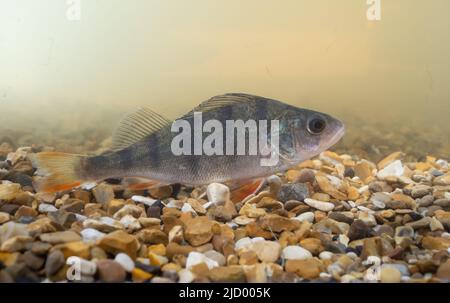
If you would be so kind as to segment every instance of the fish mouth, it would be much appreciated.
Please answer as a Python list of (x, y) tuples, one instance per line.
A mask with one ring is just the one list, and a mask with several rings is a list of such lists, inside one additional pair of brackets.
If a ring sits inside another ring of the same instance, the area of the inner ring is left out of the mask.
[(345, 127), (343, 123), (340, 124), (342, 125), (339, 129), (332, 137), (329, 144), (327, 144), (326, 149), (328, 149), (333, 146), (340, 141), (340, 139), (344, 136), (345, 132)]

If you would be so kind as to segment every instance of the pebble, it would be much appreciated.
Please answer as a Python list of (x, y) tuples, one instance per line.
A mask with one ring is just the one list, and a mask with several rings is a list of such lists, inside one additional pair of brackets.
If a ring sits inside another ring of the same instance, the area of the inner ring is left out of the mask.
[(95, 229), (89, 228), (85, 228), (87, 229), (83, 229), (80, 233), (82, 237), (83, 241), (88, 242), (94, 242), (104, 237), (106, 234), (99, 231)]
[(107, 252), (114, 254), (121, 252), (123, 252), (128, 255), (133, 259), (135, 259), (139, 245), (137, 239), (133, 236), (123, 231), (119, 230), (108, 234), (99, 240), (99, 244), (97, 244)]
[(113, 260), (122, 266), (125, 271), (130, 272), (135, 268), (135, 264), (134, 262), (127, 254), (123, 253), (118, 253)]
[(281, 246), (278, 242), (270, 241), (255, 241), (257, 242), (254, 242), (250, 245), (249, 249), (255, 252), (259, 259), (263, 262), (271, 263), (272, 262), (276, 262), (280, 256), (281, 250)]
[(60, 231), (62, 232), (45, 233), (40, 235), (40, 240), (51, 244), (55, 244), (72, 242), (81, 241), (82, 239), (79, 234), (73, 231)]
[(372, 234), (372, 229), (363, 221), (359, 220), (355, 220), (350, 226), (350, 228), (348, 232), (348, 238), (352, 241), (366, 238), (371, 236)]
[(65, 259), (63, 254), (60, 250), (56, 250), (54, 251), (48, 255), (45, 265), (45, 271), (48, 277), (49, 276), (53, 276), (65, 263)]
[(307, 212), (303, 213), (292, 219), (302, 222), (305, 221), (312, 223), (314, 220), (314, 213), (312, 212)]
[(378, 171), (377, 176), (381, 180), (385, 179), (389, 177), (398, 177), (402, 176), (404, 172), (404, 168), (402, 163), (401, 160), (396, 160), (386, 166), (382, 169)]
[(39, 204), (38, 210), (40, 213), (44, 213), (55, 212), (59, 210), (53, 205), (44, 203), (40, 203), (42, 204)]
[(284, 203), (290, 200), (303, 201), (304, 199), (309, 197), (309, 189), (307, 185), (302, 183), (289, 183), (287, 184), (283, 184), (278, 192), (277, 197), (278, 200)]
[(380, 281), (383, 283), (400, 283), (401, 281), (401, 274), (399, 270), (393, 267), (382, 267), (380, 273)]
[(99, 279), (104, 282), (111, 283), (119, 283), (124, 281), (126, 277), (126, 272), (124, 268), (118, 263), (116, 261), (110, 260), (100, 260), (96, 262), (97, 268), (97, 270)]
[(199, 246), (206, 243), (210, 241), (213, 235), (212, 228), (213, 224), (211, 220), (204, 216), (202, 216), (191, 219), (186, 227), (184, 234), (185, 239), (193, 246)]
[(103, 183), (98, 185), (94, 188), (93, 187), (92, 192), (96, 201), (101, 204), (105, 205), (113, 199), (114, 199), (114, 192), (112, 186), (108, 184)]
[(319, 210), (327, 212), (333, 210), (335, 206), (333, 203), (325, 202), (320, 201), (308, 198), (303, 201), (306, 203), (306, 204)]
[(287, 246), (282, 250), (282, 254), (281, 255), (283, 259), (290, 260), (304, 260), (313, 257), (310, 251), (299, 246), (295, 245), (290, 245), (292, 246)]
[(227, 186), (220, 183), (212, 183), (210, 184), (209, 184), (206, 191), (208, 199), (208, 201), (213, 203), (214, 204), (223, 204), (228, 200), (230, 199), (230, 190)]
[(196, 265), (200, 264), (201, 263), (205, 263), (208, 268), (211, 269), (219, 266), (218, 262), (209, 258), (203, 254), (202, 253), (194, 252), (190, 252), (186, 260), (186, 269), (190, 269)]
[(76, 256), (71, 256), (66, 260), (66, 264), (70, 266), (77, 266), (79, 269), (82, 275), (92, 276), (96, 273), (97, 269), (97, 266), (95, 262), (92, 262), (81, 258)]

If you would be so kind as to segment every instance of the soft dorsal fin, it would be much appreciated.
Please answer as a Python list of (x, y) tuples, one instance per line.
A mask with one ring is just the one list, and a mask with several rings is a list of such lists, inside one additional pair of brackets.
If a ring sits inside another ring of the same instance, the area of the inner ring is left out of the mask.
[(248, 102), (253, 101), (259, 97), (247, 94), (239, 93), (230, 93), (226, 94), (215, 96), (203, 102), (197, 106), (191, 111), (181, 118), (186, 118), (193, 115), (193, 112), (206, 112), (226, 106)]
[(136, 111), (128, 115), (123, 118), (114, 132), (113, 137), (112, 150), (115, 151), (123, 149), (137, 142), (151, 134), (161, 129), (171, 123), (171, 121), (164, 117), (147, 108), (141, 108)]

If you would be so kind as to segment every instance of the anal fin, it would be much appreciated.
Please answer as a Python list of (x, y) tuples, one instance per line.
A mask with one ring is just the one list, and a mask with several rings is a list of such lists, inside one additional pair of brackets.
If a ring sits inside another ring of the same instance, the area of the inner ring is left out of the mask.
[(260, 190), (265, 182), (265, 178), (257, 178), (259, 179), (254, 179), (243, 181), (239, 181), (231, 182), (229, 185), (231, 189), (231, 200), (235, 203), (241, 202), (242, 201), (247, 197), (253, 194), (254, 194)]

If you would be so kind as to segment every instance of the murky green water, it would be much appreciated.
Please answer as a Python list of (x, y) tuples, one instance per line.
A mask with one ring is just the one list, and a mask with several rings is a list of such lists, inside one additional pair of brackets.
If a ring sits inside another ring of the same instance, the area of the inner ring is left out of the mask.
[(376, 159), (391, 151), (400, 149), (416, 158), (431, 154), (441, 157), (450, 155), (449, 120), (450, 112), (450, 61), (448, 57), (450, 50), (450, 2), (445, 0), (422, 1), (416, 0), (381, 1), (381, 20), (371, 22), (367, 17), (368, 6), (365, 0), (340, 1), (328, 0), (286, 0), (282, 2), (270, 0), (224, 1), (80, 0), (80, 19), (72, 20), (78, 7), (68, 6), (62, 0), (0, 0), (0, 141), (10, 141), (16, 145), (43, 144), (55, 146), (59, 150), (79, 152), (93, 151), (109, 144), (106, 140), (123, 113), (139, 106), (146, 106), (171, 118), (175, 118), (211, 96), (228, 92), (245, 92), (277, 99), (299, 106), (320, 110), (337, 116), (346, 122), (348, 134), (337, 147), (338, 151)]

